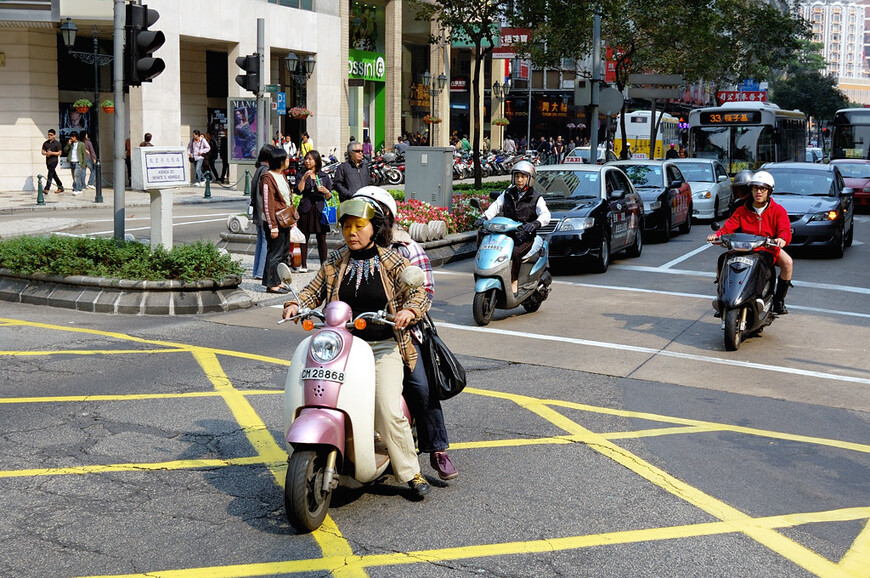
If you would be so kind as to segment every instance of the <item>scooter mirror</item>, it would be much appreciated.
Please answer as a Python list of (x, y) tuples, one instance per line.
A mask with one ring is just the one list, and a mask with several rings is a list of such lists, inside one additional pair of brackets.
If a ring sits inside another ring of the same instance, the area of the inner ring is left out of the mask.
[(721, 228), (720, 224), (717, 222), (713, 221), (711, 224), (711, 228), (714, 232), (717, 231)]
[(501, 195), (503, 191), (499, 190), (491, 190), (489, 194), (490, 199), (494, 201), (495, 200), (497, 200), (500, 195)]
[(401, 272), (400, 280), (404, 285), (412, 289), (415, 289), (423, 285), (425, 279), (425, 275), (422, 269), (417, 266), (408, 266)]
[(482, 206), (480, 202), (477, 198), (471, 198), (469, 202), (470, 205), (478, 210), (482, 210)]
[(290, 267), (285, 263), (279, 263), (277, 267), (277, 272), (280, 279), (285, 283), (290, 283), (292, 274)]

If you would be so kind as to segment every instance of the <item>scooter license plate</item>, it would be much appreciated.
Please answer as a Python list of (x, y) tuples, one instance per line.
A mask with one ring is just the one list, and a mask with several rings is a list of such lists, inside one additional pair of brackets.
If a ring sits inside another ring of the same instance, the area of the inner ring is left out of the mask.
[(301, 379), (306, 380), (323, 380), (334, 381), (339, 383), (343, 383), (345, 379), (345, 373), (341, 371), (333, 370), (322, 368), (304, 368), (301, 373)]

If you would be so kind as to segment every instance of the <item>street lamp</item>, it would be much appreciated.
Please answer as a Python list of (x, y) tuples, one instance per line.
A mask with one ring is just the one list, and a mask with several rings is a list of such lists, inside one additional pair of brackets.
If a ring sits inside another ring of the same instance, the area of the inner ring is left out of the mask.
[(285, 58), (285, 66), (290, 77), (299, 87), (297, 94), (297, 104), (301, 105), (303, 104), (301, 92), (313, 73), (316, 63), (316, 59), (313, 54), (309, 54), (301, 59), (293, 52), (289, 52)]
[(70, 49), (74, 46), (78, 29), (68, 16), (65, 21), (60, 27), (61, 35), (68, 54), (87, 64), (93, 64), (94, 76), (94, 113), (92, 117), (92, 141), (97, 159), (94, 168), (96, 175), (95, 184), (95, 202), (103, 203), (102, 189), (101, 168), (98, 131), (99, 81), (99, 67), (109, 64), (114, 60), (112, 55), (99, 54), (98, 33), (96, 25), (93, 29), (93, 52), (83, 52)]
[(503, 85), (497, 80), (493, 83), (492, 90), (492, 95), (495, 100), (499, 102), (504, 102), (509, 94), (510, 90), (510, 82), (508, 79)]
[[(423, 83), (430, 96), (430, 116), (434, 117), (435, 99), (445, 88), (447, 84), (447, 76), (443, 73), (440, 74), (434, 79), (428, 70), (422, 76)], [(434, 125), (430, 124), (429, 146), (433, 146)]]

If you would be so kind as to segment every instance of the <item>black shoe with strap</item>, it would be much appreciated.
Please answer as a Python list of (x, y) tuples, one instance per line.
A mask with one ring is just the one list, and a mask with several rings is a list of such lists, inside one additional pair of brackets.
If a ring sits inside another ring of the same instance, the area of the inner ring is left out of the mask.
[(431, 491), (431, 487), (421, 473), (417, 473), (408, 483), (409, 488), (410, 487), (417, 497), (422, 498)]

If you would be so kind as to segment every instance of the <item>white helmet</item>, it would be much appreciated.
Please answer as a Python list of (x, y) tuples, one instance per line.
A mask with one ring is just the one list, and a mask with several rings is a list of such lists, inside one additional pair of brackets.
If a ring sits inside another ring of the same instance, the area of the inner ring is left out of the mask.
[(383, 188), (375, 186), (366, 186), (359, 189), (352, 197), (364, 197), (372, 199), (381, 204), (388, 209), (394, 218), (397, 218), (397, 205), (395, 200), (391, 194)]
[(755, 186), (766, 187), (771, 193), (774, 189), (775, 182), (772, 175), (768, 172), (763, 170), (755, 173), (749, 183), (751, 186)]

